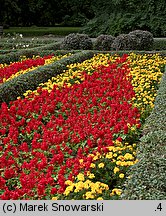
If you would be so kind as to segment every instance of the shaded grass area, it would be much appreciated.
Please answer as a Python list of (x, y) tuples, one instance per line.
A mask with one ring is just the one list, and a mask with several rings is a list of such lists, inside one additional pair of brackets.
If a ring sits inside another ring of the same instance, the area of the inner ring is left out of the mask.
[(23, 34), (23, 36), (40, 36), (52, 34), (54, 35), (63, 36), (67, 35), (71, 33), (75, 33), (79, 31), (80, 29), (80, 27), (11, 27), (8, 29), (4, 29), (4, 33), (6, 34), (11, 33), (9, 34), (18, 33)]

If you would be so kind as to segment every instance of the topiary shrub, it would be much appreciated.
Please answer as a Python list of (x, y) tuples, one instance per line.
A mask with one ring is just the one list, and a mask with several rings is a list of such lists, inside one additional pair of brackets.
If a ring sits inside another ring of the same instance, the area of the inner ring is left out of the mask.
[(148, 31), (139, 30), (135, 30), (129, 33), (129, 34), (132, 38), (134, 42), (133, 45), (133, 49), (136, 50), (148, 50), (153, 46), (154, 40), (152, 33), (151, 33)]
[(99, 50), (107, 51), (112, 50), (112, 46), (111, 48), (113, 42), (115, 38), (116, 37), (114, 37), (111, 35), (107, 35), (101, 34), (103, 35), (99, 35), (96, 39), (95, 43), (94, 44), (94, 49)]
[(84, 34), (74, 33), (72, 33), (70, 34), (64, 38), (64, 39), (61, 44), (61, 49), (70, 50), (79, 50), (77, 49), (85, 50), (92, 49), (93, 43), (92, 45), (92, 41), (88, 35)]
[(118, 51), (119, 50), (132, 50), (133, 48), (133, 44), (134, 42), (132, 37), (128, 34), (120, 34), (120, 35), (116, 37), (112, 44), (112, 48)]

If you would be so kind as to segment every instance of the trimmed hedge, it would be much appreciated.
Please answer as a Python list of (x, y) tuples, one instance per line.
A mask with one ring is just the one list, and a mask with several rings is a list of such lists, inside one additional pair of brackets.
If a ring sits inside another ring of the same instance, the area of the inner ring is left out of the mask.
[(151, 114), (147, 119), (145, 123), (143, 132), (143, 136), (140, 141), (137, 154), (139, 162), (133, 166), (130, 170), (129, 175), (130, 173), (130, 177), (125, 183), (125, 189), (123, 194), (121, 198), (131, 200), (144, 200), (142, 199), (151, 200), (158, 200), (166, 198), (166, 69), (163, 75), (155, 102), (155, 106)]
[(64, 39), (61, 44), (61, 48), (63, 49), (70, 50), (79, 50), (77, 49), (84, 50), (88, 50), (92, 49), (93, 45), (91, 38), (89, 38), (89, 36), (85, 34), (73, 33), (70, 34), (64, 38)]
[(12, 50), (17, 49), (23, 49), (28, 48), (26, 46), (28, 45), (29, 48), (35, 48), (40, 46), (44, 46), (46, 44), (38, 44), (40, 43), (36, 44), (34, 43), (33, 45), (32, 43), (30, 44), (27, 43), (27, 44), (20, 42), (21, 43), (17, 42), (12, 42), (14, 43), (10, 42), (6, 43), (7, 42), (3, 43), (0, 43), (0, 48), (9, 49), (14, 49)]
[(20, 96), (28, 90), (33, 90), (37, 88), (40, 83), (44, 83), (45, 82), (52, 77), (57, 75), (61, 73), (66, 69), (68, 64), (76, 63), (77, 62), (81, 62), (89, 58), (93, 57), (94, 53), (95, 52), (87, 51), (83, 51), (77, 53), (73, 55), (55, 62), (49, 65), (43, 66), (25, 74), (23, 74), (8, 81), (0, 85), (0, 105), (3, 101), (4, 102), (8, 103), (13, 100), (16, 100), (18, 96)]
[(55, 50), (53, 51), (59, 50), (60, 46), (60, 43), (50, 43), (52, 44), (48, 44), (43, 46), (27, 49), (24, 49), (16, 51), (14, 50), (11, 52), (5, 55), (4, 54), (0, 55), (0, 63), (4, 64), (2, 63), (10, 64), (10, 62), (14, 62), (19, 60), (20, 58), (20, 56), (24, 56), (31, 57), (34, 55), (40, 55), (41, 57), (41, 53), (44, 53), (42, 52), (48, 50), (50, 55), (51, 51), (51, 50)]
[(154, 43), (152, 49), (155, 50), (166, 50), (166, 39), (164, 39), (154, 38)]
[[(81, 51), (79, 50), (74, 50), (70, 51), (66, 50), (43, 50), (39, 52), (40, 51), (34, 50), (26, 50), (19, 52), (21, 51), (10, 52), (6, 50), (2, 51), (2, 52), (6, 53), (2, 55), (4, 56), (2, 59), (4, 60), (6, 58), (5, 64), (6, 63), (10, 64), (12, 62), (16, 62), (21, 60), (21, 56), (26, 56), (28, 58), (32, 58), (34, 56), (38, 56), (42, 57), (44, 56), (53, 54), (57, 56), (58, 55), (64, 55), (68, 53), (76, 53)], [(3, 62), (2, 62), (0, 61), (0, 63), (5, 63)], [(1, 60), (1, 55), (0, 56), (0, 60)]]

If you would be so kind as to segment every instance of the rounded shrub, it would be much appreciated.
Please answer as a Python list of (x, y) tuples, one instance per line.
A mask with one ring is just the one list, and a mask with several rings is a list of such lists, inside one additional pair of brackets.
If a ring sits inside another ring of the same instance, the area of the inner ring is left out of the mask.
[(77, 50), (79, 49), (84, 50), (88, 50), (92, 49), (93, 43), (92, 45), (92, 40), (90, 38), (87, 34), (72, 33), (70, 34), (63, 39), (65, 40), (63, 40), (61, 45), (61, 49), (68, 50)]
[(132, 50), (133, 46), (133, 42), (134, 42), (132, 37), (128, 34), (120, 34), (120, 35), (116, 37), (112, 44), (112, 48), (116, 50)]
[(148, 50), (152, 47), (154, 40), (152, 33), (151, 33), (148, 31), (139, 30), (135, 30), (129, 33), (129, 34), (132, 38), (134, 42), (133, 45), (133, 49), (138, 50)]
[(108, 51), (112, 49), (112, 44), (115, 38), (116, 37), (114, 37), (111, 35), (107, 35), (101, 34), (103, 35), (99, 35), (96, 39), (95, 43), (94, 44), (94, 49), (99, 50), (101, 50)]

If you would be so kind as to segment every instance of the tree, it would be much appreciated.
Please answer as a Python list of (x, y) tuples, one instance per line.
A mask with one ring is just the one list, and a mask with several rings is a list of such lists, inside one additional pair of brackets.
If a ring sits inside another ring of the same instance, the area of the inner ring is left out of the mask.
[(104, 0), (92, 0), (92, 7), (95, 14), (95, 18), (90, 21), (83, 29), (83, 32), (90, 34), (92, 36), (96, 36), (102, 34), (111, 34), (116, 36), (121, 33), (127, 33), (132, 30), (138, 29), (147, 30), (151, 31), (155, 36), (166, 36), (166, 22), (165, 24), (166, 16), (166, 1), (164, 0), (154, 1), (156, 0), (112, 0), (108, 1)]

